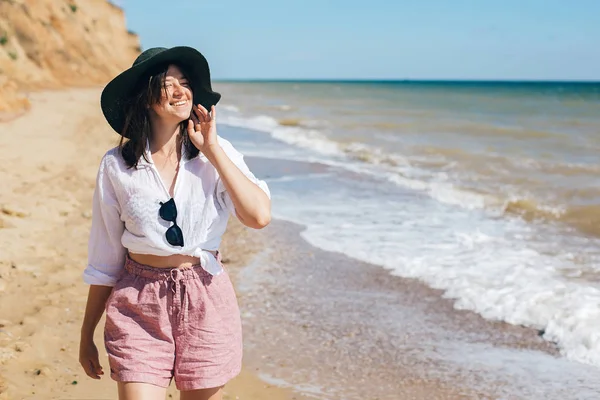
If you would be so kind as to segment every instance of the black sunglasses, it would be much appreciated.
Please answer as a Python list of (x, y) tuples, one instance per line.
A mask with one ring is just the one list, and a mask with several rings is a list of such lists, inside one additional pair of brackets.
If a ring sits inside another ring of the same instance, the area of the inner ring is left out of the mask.
[(184, 245), (183, 235), (182, 231), (176, 222), (177, 214), (177, 210), (173, 197), (170, 200), (164, 203), (160, 202), (161, 206), (159, 210), (159, 214), (161, 218), (165, 220), (173, 223), (173, 225), (167, 229), (165, 234), (167, 242), (173, 246), (183, 247)]

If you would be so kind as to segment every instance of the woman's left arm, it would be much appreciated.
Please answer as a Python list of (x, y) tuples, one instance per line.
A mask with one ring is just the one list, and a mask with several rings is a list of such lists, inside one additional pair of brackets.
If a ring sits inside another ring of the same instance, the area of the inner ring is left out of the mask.
[(204, 149), (203, 153), (215, 168), (231, 199), (235, 208), (236, 213), (241, 222), (245, 225), (253, 228), (260, 229), (268, 225), (271, 219), (271, 201), (265, 192), (245, 175), (234, 163), (225, 152), (219, 144), (214, 144)]
[(249, 227), (260, 229), (268, 225), (271, 219), (271, 202), (265, 191), (247, 177), (229, 157), (218, 142), (216, 127), (216, 108), (212, 106), (210, 114), (202, 105), (195, 106), (188, 124), (188, 134), (192, 142), (207, 158), (216, 169), (235, 208), (236, 214), (242, 223)]

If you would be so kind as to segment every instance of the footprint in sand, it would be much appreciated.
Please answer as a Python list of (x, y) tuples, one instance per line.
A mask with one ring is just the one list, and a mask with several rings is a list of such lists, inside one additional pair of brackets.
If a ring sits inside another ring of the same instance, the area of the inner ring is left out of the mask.
[(0, 208), (0, 212), (5, 215), (13, 217), (24, 218), (28, 216), (29, 216), (29, 214), (23, 211), (21, 211), (11, 206), (3, 206)]

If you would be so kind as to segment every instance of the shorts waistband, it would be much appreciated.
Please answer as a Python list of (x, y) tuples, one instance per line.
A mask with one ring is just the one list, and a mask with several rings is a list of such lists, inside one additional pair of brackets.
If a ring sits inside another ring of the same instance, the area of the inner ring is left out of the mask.
[(127, 254), (124, 268), (128, 273), (142, 277), (157, 280), (177, 280), (204, 279), (212, 277), (199, 263), (188, 267), (167, 267), (163, 268), (155, 267), (139, 263), (132, 259)]

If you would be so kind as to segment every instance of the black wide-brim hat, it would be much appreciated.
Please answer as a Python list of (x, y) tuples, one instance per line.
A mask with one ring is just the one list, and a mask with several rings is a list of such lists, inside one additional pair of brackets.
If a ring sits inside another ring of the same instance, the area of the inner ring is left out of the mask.
[(179, 46), (168, 49), (160, 47), (150, 48), (140, 54), (136, 59), (131, 67), (120, 74), (107, 84), (101, 95), (101, 107), (104, 115), (109, 124), (117, 133), (122, 134), (126, 117), (126, 107), (139, 80), (156, 66), (171, 62), (182, 67), (191, 82), (194, 104), (202, 104), (209, 112), (212, 105), (216, 105), (221, 98), (220, 94), (212, 90), (209, 66), (207, 61), (201, 53), (193, 48), (185, 46)]

